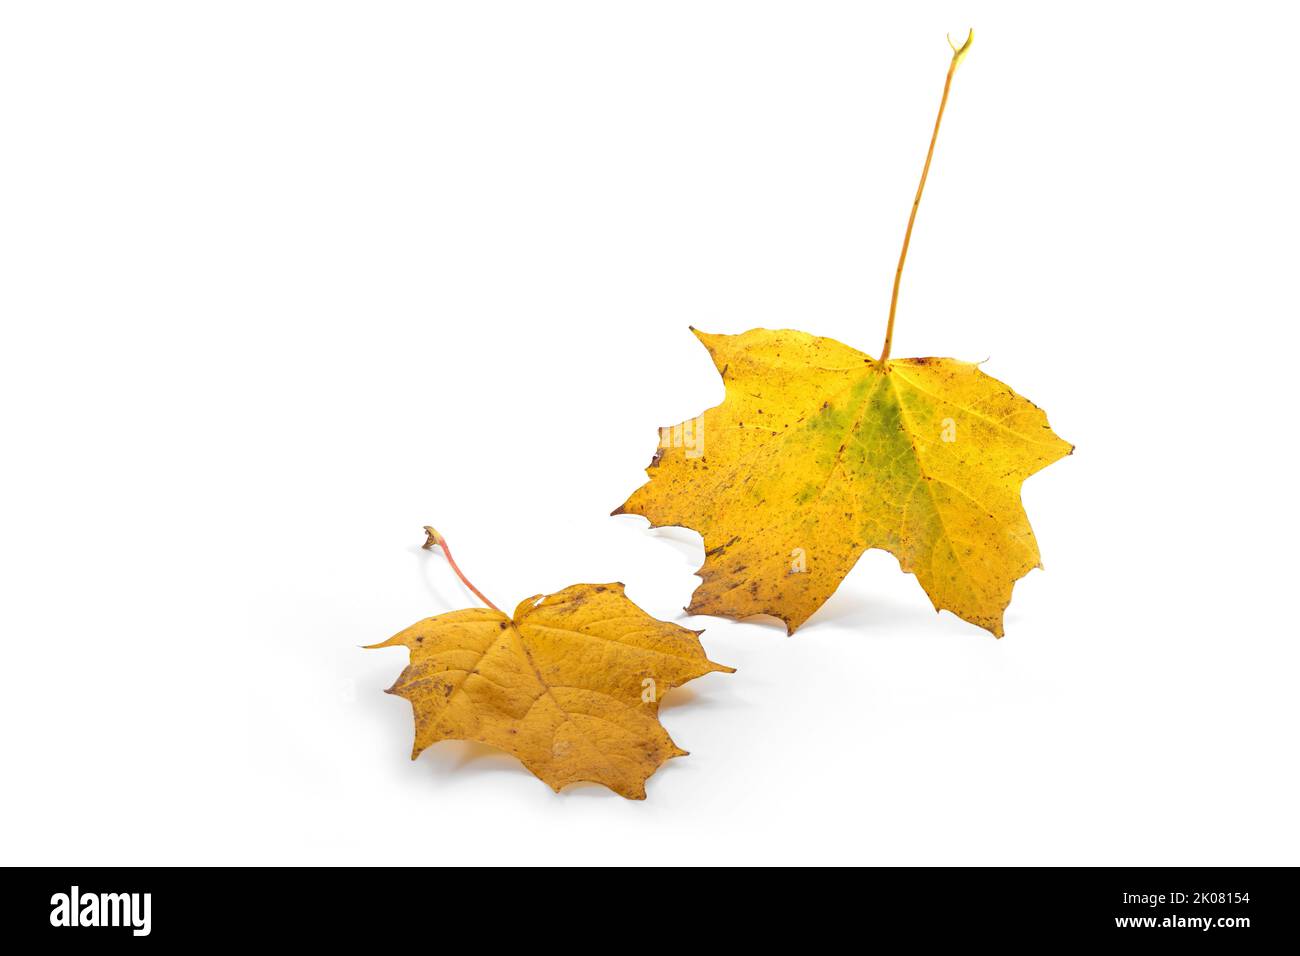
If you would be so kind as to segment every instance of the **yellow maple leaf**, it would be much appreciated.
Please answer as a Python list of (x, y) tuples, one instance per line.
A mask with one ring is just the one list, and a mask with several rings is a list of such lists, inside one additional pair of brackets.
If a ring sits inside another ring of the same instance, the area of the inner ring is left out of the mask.
[(915, 573), (937, 610), (944, 607), (999, 636), (1014, 582), (1040, 563), (1037, 545), (1019, 499), (1022, 480), (1071, 451), (1071, 446), (1053, 434), (1042, 411), (970, 363), (932, 358), (878, 361), (842, 343), (801, 332), (756, 329), (739, 335), (696, 334), (709, 350), (725, 382), (726, 400), (694, 420), (665, 431), (658, 454), (646, 472), (652, 477), (617, 512), (644, 515), (654, 526), (681, 525), (700, 532), (707, 554), (689, 612), (738, 618), (764, 613), (783, 619), (792, 633), (827, 600), (866, 548), (882, 548), (897, 556), (904, 571)]
[(489, 607), (455, 611), (423, 620), (375, 647), (406, 646), (411, 661), (388, 692), (410, 700), (416, 721), (412, 760), (433, 743), (451, 738), (475, 741), (509, 752), (556, 791), (573, 782), (593, 780), (632, 800), (645, 798), (645, 780), (669, 758), (685, 755), (658, 721), (659, 700), (668, 690), (709, 672), (734, 670), (708, 660), (694, 631), (653, 618), (626, 597), (622, 583), (574, 585), (554, 594), (533, 596), (520, 603), (511, 617), (503, 613), (464, 578), (440, 535), (429, 527), (426, 547), (441, 546), (457, 574)]
[(1025, 478), (1073, 450), (1052, 432), (1042, 410), (972, 364), (947, 358), (889, 359), (902, 267), (954, 71), (971, 45), (955, 50), (896, 274), (885, 343), (879, 360), (834, 340), (797, 331), (756, 329), (739, 335), (696, 334), (709, 351), (725, 385), (725, 401), (698, 418), (661, 431), (660, 448), (647, 471), (651, 479), (614, 512), (644, 515), (654, 526), (681, 525), (701, 533), (707, 554), (689, 612), (740, 618), (761, 613), (779, 617), (792, 633), (829, 598), (866, 548), (881, 548), (897, 556), (903, 570), (915, 574), (937, 610), (946, 608), (1000, 637), (1014, 582), (1039, 564), (1039, 549), (1019, 499)]

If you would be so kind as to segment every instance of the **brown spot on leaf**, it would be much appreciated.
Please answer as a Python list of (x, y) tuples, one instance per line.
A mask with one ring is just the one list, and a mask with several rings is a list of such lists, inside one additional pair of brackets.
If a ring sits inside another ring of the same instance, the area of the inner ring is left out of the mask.
[(733, 536), (729, 541), (722, 545), (716, 547), (705, 552), (707, 558), (723, 552), (733, 544), (739, 540), (739, 536)]

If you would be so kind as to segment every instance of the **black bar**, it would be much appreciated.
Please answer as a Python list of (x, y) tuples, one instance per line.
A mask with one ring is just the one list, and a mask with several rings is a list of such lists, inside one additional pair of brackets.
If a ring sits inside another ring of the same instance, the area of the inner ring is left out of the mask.
[[(735, 933), (846, 932), (864, 942), (896, 937), (918, 940), (1064, 942), (1210, 943), (1225, 946), (1291, 942), (1297, 935), (1293, 869), (1101, 869), (866, 869), (808, 880), (789, 873), (764, 876), (756, 889), (745, 874), (676, 874), (628, 869), (617, 875), (507, 873), (430, 866), (426, 869), (315, 868), (9, 869), (0, 910), (7, 930), (40, 933), (46, 940), (149, 945), (149, 941), (342, 943), (438, 945), (450, 926), (475, 927), (491, 942), (551, 926), (553, 945), (566, 934), (606, 927), (595, 937), (618, 942), (613, 949), (657, 944), (674, 916), (683, 918), (676, 932), (682, 942)], [(74, 886), (80, 911), (75, 922), (117, 922), (115, 926), (69, 925)], [(611, 920), (626, 932), (608, 936)]]

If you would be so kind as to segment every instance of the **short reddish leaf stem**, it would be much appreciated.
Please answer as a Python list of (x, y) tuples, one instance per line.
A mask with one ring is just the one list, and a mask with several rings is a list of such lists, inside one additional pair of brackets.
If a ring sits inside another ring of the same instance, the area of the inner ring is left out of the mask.
[(912, 231), (934, 153), (940, 126), (955, 71), (969, 50), (973, 41), (973, 29), (960, 49), (948, 41), (954, 53), (946, 77), (943, 92), (922, 173), (909, 218), (893, 285), (886, 335), (878, 362), (882, 372), (891, 352), (893, 334), (902, 273), (910, 242)]
[(464, 585), (478, 597), (488, 607), (500, 613), (504, 613), (476, 587), (467, 579), (455, 560), (445, 539), (432, 526), (423, 526), (428, 538), (422, 547), (427, 550), (432, 550), (435, 546), (440, 547), (448, 563)]

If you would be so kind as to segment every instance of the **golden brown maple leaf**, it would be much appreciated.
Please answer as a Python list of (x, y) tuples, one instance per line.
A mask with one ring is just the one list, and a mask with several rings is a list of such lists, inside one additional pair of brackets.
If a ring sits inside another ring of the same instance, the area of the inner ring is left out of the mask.
[(953, 53), (936, 124), (896, 273), (887, 334), (880, 361), (839, 342), (798, 331), (752, 330), (737, 336), (696, 333), (708, 350), (725, 383), (725, 401), (698, 418), (661, 431), (660, 448), (647, 471), (651, 479), (613, 513), (643, 514), (653, 526), (680, 525), (701, 533), (707, 554), (689, 612), (734, 617), (768, 613), (783, 620), (791, 633), (827, 600), (866, 548), (880, 548), (895, 554), (903, 570), (915, 574), (937, 610), (945, 608), (1001, 637), (1014, 582), (1039, 564), (1039, 550), (1019, 499), (1025, 478), (1073, 450), (1049, 428), (1044, 412), (974, 365), (947, 358), (889, 359), (902, 267), (954, 71), (971, 44), (969, 40)]
[[(595, 781), (632, 800), (645, 798), (645, 780), (668, 759), (684, 755), (658, 721), (659, 698), (670, 689), (709, 672), (734, 670), (708, 660), (694, 631), (653, 618), (625, 597), (622, 583), (574, 585), (552, 595), (528, 597), (509, 617), (495, 607), (460, 610), (428, 618), (373, 647), (406, 646), (411, 660), (389, 692), (410, 700), (416, 717), (413, 759), (429, 746), (445, 739), (473, 740), (509, 752), (556, 791), (577, 781)], [(427, 546), (440, 545), (459, 574), (442, 537), (431, 529)]]

